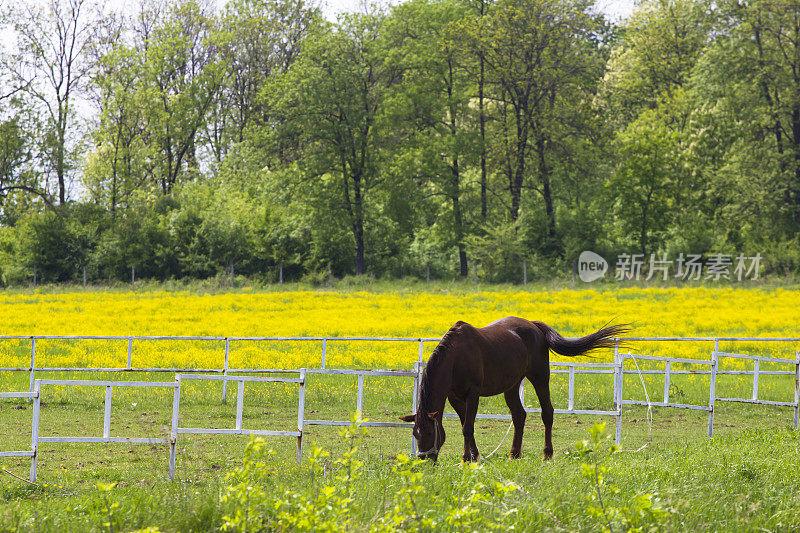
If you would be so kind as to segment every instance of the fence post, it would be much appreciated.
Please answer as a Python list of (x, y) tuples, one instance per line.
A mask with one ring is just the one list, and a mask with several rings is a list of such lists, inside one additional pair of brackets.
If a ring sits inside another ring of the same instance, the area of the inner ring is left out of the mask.
[(87, 283), (87, 276), (86, 271), (86, 267), (84, 264), (83, 269), (83, 287), (85, 290)]
[[(415, 373), (413, 383), (412, 406), (412, 414), (415, 414), (417, 411), (417, 405), (419, 386), (419, 382), (421, 370), (421, 362), (417, 361), (414, 365), (414, 369)], [(416, 445), (416, 439), (412, 434), (411, 445), (411, 452), (412, 456), (416, 455), (417, 450)], [(420, 341), (420, 346), (422, 345), (422, 341)]]
[[(229, 340), (226, 336), (225, 341), (225, 353), (223, 375), (228, 376), (229, 356)], [(227, 403), (227, 379), (223, 379), (223, 394), (222, 403), (225, 404)]]
[(527, 285), (527, 267), (526, 260), (523, 260), (523, 285)]
[(663, 398), (663, 403), (668, 404), (669, 402), (670, 389), (671, 371), (671, 361), (667, 361), (665, 367), (664, 393)]
[(615, 338), (614, 353), (614, 361), (615, 365), (614, 370), (614, 385), (615, 407), (617, 412), (616, 419), (616, 428), (615, 441), (617, 445), (621, 445), (622, 415), (622, 396), (623, 374), (623, 362), (620, 356), (619, 349), (619, 340)]
[(430, 262), (426, 262), (426, 284), (429, 284), (430, 280)]
[(306, 373), (305, 369), (302, 369), (300, 373), (300, 381), (298, 415), (298, 431), (300, 434), (297, 438), (297, 461), (299, 465), (302, 461), (303, 443), (304, 421), (305, 399)]
[(110, 386), (106, 386), (104, 404), (104, 421), (103, 438), (110, 438), (111, 413), (112, 397), (112, 386), (108, 385)]
[(283, 286), (283, 264), (282, 261), (279, 265), (279, 284), (282, 290)]
[(29, 392), (34, 392), (35, 370), (36, 343), (36, 337), (32, 335), (31, 340), (31, 358), (30, 371), (29, 388)]
[(244, 382), (243, 379), (238, 380), (237, 397), (236, 424), (236, 430), (242, 430), (243, 406)]
[(32, 433), (31, 447), (33, 454), (31, 460), (30, 479), (31, 483), (35, 483), (37, 471), (38, 447), (39, 422), (40, 418), (41, 392), (41, 383), (37, 380), (34, 387), (35, 396), (33, 400)]
[(474, 284), (477, 291), (478, 283), (478, 276), (477, 271), (478, 265), (477, 260), (474, 264)]
[(794, 429), (798, 429), (798, 423), (800, 420), (800, 350), (796, 354), (796, 360), (794, 399), (795, 406), (794, 409)]
[(180, 397), (181, 381), (180, 374), (177, 374), (175, 379), (177, 385), (174, 389), (171, 431), (170, 445), (169, 474), (170, 481), (174, 481), (175, 472), (176, 452), (178, 432), (178, 418)]
[(571, 411), (573, 410), (574, 402), (574, 389), (575, 369), (574, 365), (569, 365), (569, 376), (568, 399), (568, 410)]
[(131, 282), (132, 288), (136, 289), (135, 288), (135, 267), (133, 264), (131, 267)]
[(322, 355), (321, 362), (321, 367), (319, 368), (324, 369), (325, 367), (326, 361), (327, 343), (327, 339), (323, 339)]
[(709, 405), (708, 437), (713, 437), (713, 432), (714, 412), (716, 395), (715, 390), (718, 361), (719, 341), (718, 339), (713, 342), (715, 342), (714, 351), (712, 354), (712, 358), (710, 380)]
[(357, 402), (357, 411), (359, 414), (359, 422), (363, 418), (362, 413), (363, 415), (363, 395), (364, 379), (364, 375), (358, 375), (358, 379)]
[(37, 269), (36, 265), (34, 265), (33, 270), (33, 288), (35, 289), (37, 286)]
[(128, 341), (127, 363), (127, 370), (131, 370), (132, 366), (132, 350), (133, 338), (129, 338)]
[(752, 400), (758, 400), (759, 377), (760, 365), (760, 360), (756, 359), (754, 363), (754, 376), (753, 383)]

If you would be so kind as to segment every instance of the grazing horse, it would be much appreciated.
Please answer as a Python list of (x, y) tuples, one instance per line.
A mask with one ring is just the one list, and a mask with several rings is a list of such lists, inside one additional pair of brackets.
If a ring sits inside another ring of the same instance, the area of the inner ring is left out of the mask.
[(545, 428), (544, 459), (551, 459), (553, 454), (552, 438), (553, 408), (550, 398), (549, 381), (549, 350), (565, 356), (577, 356), (595, 349), (613, 347), (614, 338), (630, 330), (626, 325), (611, 325), (582, 338), (567, 340), (545, 323), (507, 316), (481, 329), (460, 321), (450, 328), (433, 352), (422, 374), (417, 412), (400, 418), (407, 422), (414, 422), (413, 433), (418, 445), (418, 455), (436, 460), (440, 449), (446, 440), (442, 421), (446, 398), (460, 418), (464, 440), (463, 461), (478, 461), (479, 454), (474, 438), (474, 425), (480, 397), (503, 394), (510, 410), (514, 427), (514, 436), (510, 453), (511, 458), (520, 458), (526, 414), (518, 393), (520, 383), (526, 377), (534, 386), (541, 408), (541, 415)]

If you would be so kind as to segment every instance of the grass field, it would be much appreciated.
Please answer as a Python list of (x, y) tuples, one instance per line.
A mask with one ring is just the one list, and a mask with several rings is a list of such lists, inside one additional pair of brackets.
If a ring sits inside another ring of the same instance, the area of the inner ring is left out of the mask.
[[(508, 440), (476, 469), (460, 465), (461, 433), (453, 419), (446, 422), (447, 441), (438, 465), (398, 466), (398, 455), (410, 451), (410, 431), (373, 429), (357, 442), (356, 463), (339, 461), (352, 443), (332, 428), (307, 427), (306, 458), (318, 444), (332, 453), (313, 465), (296, 466), (294, 438), (271, 438), (265, 444), (275, 454), (249, 454), (264, 468), (243, 467), (247, 437), (180, 436), (176, 482), (167, 482), (168, 447), (161, 445), (42, 444), (39, 462), (39, 485), (33, 486), (9, 475), (27, 477), (29, 460), (0, 459), (0, 530), (36, 531), (133, 530), (152, 527), (167, 531), (216, 530), (238, 511), (250, 509), (248, 530), (263, 516), (269, 529), (338, 529), (533, 530), (623, 530), (638, 521), (643, 529), (716, 531), (797, 530), (800, 519), (800, 438), (791, 428), (791, 409), (719, 403), (713, 440), (706, 439), (706, 414), (655, 408), (651, 430), (644, 409), (625, 408), (622, 451), (613, 454), (599, 453), (608, 446), (590, 445), (596, 454), (577, 453), (575, 443), (589, 438), (588, 430), (600, 417), (555, 416), (555, 460), (541, 462), (542, 424), (535, 414), (528, 417), (523, 460), (506, 460)], [(440, 336), (459, 318), (479, 326), (509, 314), (545, 321), (566, 335), (582, 335), (610, 320), (637, 323), (636, 335), (717, 336), (798, 336), (800, 294), (792, 290), (692, 288), (583, 291), (457, 290), (354, 292), (293, 292), (210, 294), (155, 291), (0, 294), (0, 334), (287, 336)], [(103, 434), (103, 389), (49, 386), (43, 393), (42, 435)], [(171, 420), (171, 391), (115, 389), (111, 436), (162, 437)], [(127, 341), (38, 341), (37, 366), (126, 366)], [(297, 387), (255, 384), (245, 389), (244, 428), (292, 429), (296, 424)], [(134, 346), (134, 366), (220, 368), (224, 348), (218, 343), (153, 342)], [(230, 387), (228, 405), (221, 405), (221, 384), (195, 384), (183, 388), (180, 426), (234, 427), (236, 387)], [(318, 366), (322, 343), (262, 345), (244, 342), (231, 347), (231, 368)], [(417, 357), (417, 344), (329, 344), (328, 367), (410, 368)], [(308, 383), (306, 417), (346, 419), (355, 408), (355, 377), (311, 376)], [(364, 413), (371, 420), (392, 420), (410, 410), (411, 381), (394, 378), (366, 379)], [(0, 400), (0, 450), (29, 448), (31, 406), (24, 400)], [(610, 376), (578, 377), (576, 408), (612, 407)], [(708, 402), (708, 381), (702, 376), (673, 376), (671, 393), (690, 404)], [(635, 352), (709, 358), (710, 343), (687, 343), (679, 345), (635, 345)], [(476, 440), (483, 455), (494, 449), (506, 434), (507, 422), (478, 421)], [(30, 341), (0, 341), (0, 367), (28, 366)], [(171, 374), (42, 373), (36, 377), (170, 381)], [(794, 358), (797, 345), (728, 343), (721, 349)], [(791, 402), (792, 379), (761, 376), (760, 398)], [(752, 388), (751, 376), (725, 376), (717, 386), (721, 395), (747, 396)], [(0, 391), (27, 390), (28, 373), (0, 372)], [(596, 458), (607, 469), (600, 490), (604, 510), (598, 514), (597, 485), (586, 477)], [(565, 407), (567, 382), (564, 374), (553, 376), (554, 404)], [(625, 379), (626, 398), (644, 399), (637, 375)], [(645, 376), (650, 397), (658, 398), (664, 389), (661, 378)], [(482, 412), (505, 412), (502, 399), (482, 400)], [(752, 363), (730, 360), (727, 369), (752, 369)], [(642, 495), (648, 495), (658, 512), (649, 511)], [(529, 386), (525, 401), (537, 406)], [(605, 352), (593, 361), (610, 360)]]

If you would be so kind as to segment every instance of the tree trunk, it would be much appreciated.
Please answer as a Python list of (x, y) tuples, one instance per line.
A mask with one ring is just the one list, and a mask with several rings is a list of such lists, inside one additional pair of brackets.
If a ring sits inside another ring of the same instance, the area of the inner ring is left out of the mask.
[(545, 146), (545, 140), (543, 136), (539, 134), (536, 144), (536, 148), (538, 153), (539, 165), (538, 171), (542, 185), (542, 193), (545, 204), (547, 223), (547, 237), (550, 245), (555, 246), (556, 242), (555, 219), (553, 202), (550, 184), (550, 168), (546, 165)]
[(795, 103), (792, 110), (792, 141), (794, 156), (794, 182), (790, 188), (793, 193), (792, 204), (795, 225), (800, 223), (800, 103)]
[(361, 187), (361, 181), (360, 176), (353, 176), (354, 198), (353, 212), (354, 216), (353, 223), (353, 231), (355, 240), (356, 252), (355, 266), (356, 270), (356, 275), (360, 275), (364, 274), (364, 231), (363, 208), (363, 201)]
[(525, 118), (520, 109), (516, 109), (515, 114), (517, 126), (516, 153), (515, 167), (510, 185), (511, 202), (510, 215), (512, 222), (518, 219), (521, 200), (521, 194), (525, 170), (525, 159), (527, 144), (527, 127), (525, 123)]
[(468, 269), (467, 256), (464, 241), (464, 230), (463, 217), (460, 202), (460, 171), (457, 157), (453, 157), (452, 172), (451, 195), (454, 218), (454, 224), (455, 236), (459, 252), (460, 276), (465, 279), (468, 275)]
[(63, 206), (66, 202), (66, 191), (65, 176), (66, 172), (65, 165), (65, 136), (66, 120), (65, 111), (62, 111), (62, 102), (59, 102), (59, 117), (57, 127), (57, 141), (58, 145), (56, 148), (56, 172), (58, 181), (59, 195), (59, 204)]
[[(480, 73), (478, 90), (479, 94), (479, 103), (480, 141), (481, 148), (480, 159), (481, 174), (480, 181), (480, 191), (481, 219), (485, 222), (487, 215), (487, 174), (486, 161), (485, 128), (484, 92), (485, 74), (485, 62), (482, 52), (480, 58)], [(481, 5), (481, 16), (483, 13), (483, 2)]]

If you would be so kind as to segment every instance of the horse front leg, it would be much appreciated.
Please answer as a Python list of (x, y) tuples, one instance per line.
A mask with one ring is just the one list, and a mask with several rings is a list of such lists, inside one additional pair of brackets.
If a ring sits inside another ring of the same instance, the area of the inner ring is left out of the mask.
[(462, 456), (463, 462), (477, 462), (480, 456), (474, 437), (474, 425), (479, 403), (479, 398), (478, 394), (471, 394), (466, 397), (465, 405), (464, 420), (462, 426), (462, 433), (464, 437), (464, 451)]

